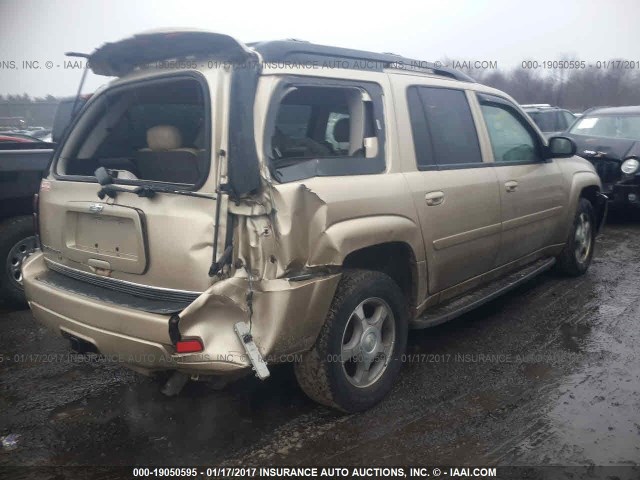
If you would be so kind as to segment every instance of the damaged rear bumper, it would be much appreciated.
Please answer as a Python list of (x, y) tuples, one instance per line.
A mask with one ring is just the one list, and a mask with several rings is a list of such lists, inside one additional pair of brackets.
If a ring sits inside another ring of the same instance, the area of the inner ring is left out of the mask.
[[(33, 314), (37, 321), (65, 336), (89, 343), (108, 361), (119, 362), (144, 373), (160, 370), (179, 370), (189, 374), (208, 375), (233, 375), (251, 367), (251, 363), (234, 329), (236, 322), (251, 323), (251, 335), (262, 356), (268, 364), (293, 361), (296, 354), (311, 348), (319, 332), (339, 279), (339, 274), (326, 275), (301, 281), (290, 281), (281, 279), (252, 282), (253, 296), (253, 312), (250, 317), (246, 299), (249, 286), (247, 278), (235, 277), (217, 282), (189, 305), (177, 313), (144, 311), (132, 305), (115, 304), (112, 300), (99, 299), (50, 280), (48, 268), (41, 253), (30, 256), (23, 268), (24, 286)], [(202, 341), (205, 350), (197, 353), (178, 354), (175, 347), (175, 327), (183, 339), (196, 338)], [(170, 318), (174, 316), (173, 335), (170, 334)]]

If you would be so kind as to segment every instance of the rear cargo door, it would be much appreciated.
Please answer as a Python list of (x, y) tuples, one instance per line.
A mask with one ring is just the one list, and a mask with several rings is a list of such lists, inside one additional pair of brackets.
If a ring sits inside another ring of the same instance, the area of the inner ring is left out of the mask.
[[(220, 225), (216, 228), (217, 163), (212, 158), (213, 144), (220, 148), (220, 141), (212, 126), (212, 119), (219, 114), (216, 99), (216, 74), (206, 79), (195, 72), (153, 76), (142, 81), (129, 82), (106, 90), (92, 99), (75, 125), (52, 167), (52, 174), (42, 184), (40, 202), (41, 238), (46, 258), (51, 268), (65, 272), (70, 270), (100, 277), (102, 282), (129, 282), (134, 289), (144, 286), (194, 292), (204, 291), (211, 283), (208, 272), (213, 259), (214, 232), (218, 235), (218, 243), (224, 250), (226, 205), (221, 205)], [(106, 184), (100, 186), (94, 173), (99, 169), (108, 175)]]

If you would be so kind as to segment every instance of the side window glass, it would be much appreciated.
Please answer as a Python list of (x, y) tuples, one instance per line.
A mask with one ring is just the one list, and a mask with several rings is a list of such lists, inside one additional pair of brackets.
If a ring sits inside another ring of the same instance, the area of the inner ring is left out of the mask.
[(567, 127), (567, 123), (562, 111), (558, 110), (557, 112), (556, 110), (556, 123), (555, 127), (553, 131), (564, 131)]
[(566, 125), (564, 129), (565, 130), (572, 125), (575, 120), (575, 116), (569, 112), (565, 111), (561, 112), (564, 116), (566, 123)]
[(483, 163), (475, 126), (469, 105), (464, 91), (444, 88), (422, 87), (410, 87), (408, 94), (408, 99), (417, 160), (419, 166), (426, 166), (435, 164), (443, 166)]
[[(366, 115), (369, 111), (359, 89), (352, 88), (300, 87), (284, 97), (278, 109), (275, 128), (271, 141), (275, 162), (284, 159), (297, 159), (302, 160), (343, 156), (365, 156), (365, 125), (374, 121)], [(352, 121), (356, 124), (351, 126)]]
[(534, 121), (538, 126), (542, 132), (550, 132), (556, 130), (557, 116), (555, 111), (543, 111), (536, 113), (533, 117)]
[(488, 104), (484, 103), (480, 106), (487, 127), (494, 155), (495, 162), (534, 162), (540, 159), (537, 153), (537, 145), (533, 136), (511, 110), (498, 104)]
[(279, 181), (284, 182), (317, 176), (372, 174), (384, 171), (384, 123), (382, 115), (382, 89), (374, 84), (363, 85), (325, 86), (312, 84), (308, 85), (287, 86), (288, 92), (273, 107), (273, 129), (267, 135), (266, 152), (270, 159), (270, 170)]

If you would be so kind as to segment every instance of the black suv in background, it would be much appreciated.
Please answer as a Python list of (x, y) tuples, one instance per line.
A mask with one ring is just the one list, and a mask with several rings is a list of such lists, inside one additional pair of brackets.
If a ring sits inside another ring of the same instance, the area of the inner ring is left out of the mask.
[(533, 104), (529, 105), (520, 105), (523, 109), (532, 119), (544, 134), (548, 138), (563, 132), (572, 125), (577, 117), (573, 113), (568, 110), (546, 104)]
[(0, 137), (7, 141), (0, 141), (0, 303), (7, 301), (12, 304), (24, 304), (21, 267), (24, 259), (32, 253), (36, 247), (35, 232), (32, 215), (34, 211), (34, 194), (38, 192), (43, 171), (48, 168), (50, 158), (56, 143), (62, 139), (73, 118), (73, 114), (82, 108), (90, 96), (85, 94), (77, 99), (73, 97), (62, 99), (57, 108), (52, 128), (52, 142), (46, 142), (36, 138), (16, 133), (3, 133)]
[(563, 135), (569, 137), (575, 141), (577, 146), (577, 154), (589, 160), (595, 167), (601, 179), (603, 186), (603, 193), (607, 194), (613, 207), (624, 207), (629, 206), (640, 207), (640, 106), (625, 106), (623, 107), (599, 107), (588, 110)]

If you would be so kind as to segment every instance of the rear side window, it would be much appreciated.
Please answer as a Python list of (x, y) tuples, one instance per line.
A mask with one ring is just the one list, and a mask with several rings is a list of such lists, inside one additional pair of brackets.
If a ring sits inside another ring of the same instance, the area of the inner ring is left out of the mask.
[(464, 91), (453, 89), (415, 86), (408, 89), (408, 99), (416, 156), (418, 167), (443, 166), (473, 164), (483, 163), (477, 133), (468, 102)]
[(341, 82), (325, 87), (327, 81), (318, 79), (295, 79), (293, 83), (283, 82), (280, 92), (276, 93), (265, 137), (267, 141), (265, 146), (272, 174), (279, 182), (288, 182), (316, 176), (331, 176), (381, 173), (385, 169), (384, 152), (384, 126), (380, 87), (372, 84), (357, 84), (349, 82)]
[(556, 121), (554, 127), (555, 127), (553, 131), (562, 131), (566, 129), (568, 125), (562, 111), (557, 110), (559, 111), (556, 111)]
[(528, 111), (526, 112), (536, 124), (542, 132), (557, 132), (566, 130), (573, 122), (576, 118), (568, 111), (553, 109), (555, 110), (537, 111)]
[(565, 130), (572, 125), (575, 120), (576, 117), (571, 113), (567, 111), (562, 111), (562, 114), (565, 120), (563, 129), (561, 130)]
[(551, 132), (561, 130), (562, 128), (559, 123), (560, 120), (558, 116), (558, 112), (554, 110), (550, 110), (546, 111), (536, 111), (528, 112), (529, 115), (539, 128), (543, 132)]

